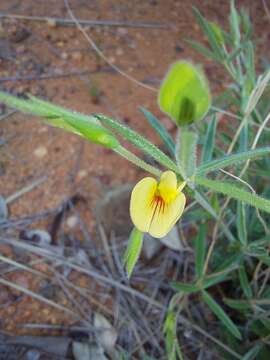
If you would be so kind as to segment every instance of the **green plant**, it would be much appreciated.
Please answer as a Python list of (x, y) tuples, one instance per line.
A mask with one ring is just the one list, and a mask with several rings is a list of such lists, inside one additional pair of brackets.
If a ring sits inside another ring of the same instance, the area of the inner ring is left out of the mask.
[[(265, 96), (270, 78), (270, 68), (257, 75), (255, 64), (255, 51), (252, 39), (252, 28), (247, 12), (243, 10), (238, 12), (232, 0), (230, 18), (230, 31), (226, 32), (216, 24), (207, 20), (194, 8), (194, 14), (209, 43), (209, 47), (204, 47), (199, 43), (188, 40), (190, 44), (204, 55), (223, 66), (231, 80), (231, 84), (222, 95), (213, 98), (213, 103), (210, 108), (211, 96), (202, 70), (186, 62), (179, 62), (174, 65), (162, 84), (159, 96), (160, 107), (173, 118), (179, 127), (175, 142), (157, 118), (146, 109), (142, 109), (143, 114), (161, 139), (169, 155), (138, 133), (113, 119), (101, 114), (83, 115), (30, 96), (25, 100), (0, 92), (0, 100), (10, 106), (25, 112), (43, 117), (47, 123), (79, 135), (94, 143), (110, 148), (116, 153), (157, 178), (170, 175), (167, 183), (153, 181), (152, 197), (156, 202), (154, 216), (171, 203), (171, 190), (174, 202), (182, 190), (187, 194), (191, 202), (186, 208), (184, 216), (191, 229), (196, 230), (197, 236), (191, 235), (190, 243), (194, 243), (194, 267), (193, 280), (188, 283), (174, 282), (170, 285), (177, 291), (169, 305), (164, 326), (165, 341), (169, 359), (184, 359), (186, 355), (179, 344), (178, 323), (182, 311), (192, 313), (192, 302), (185, 301), (191, 296), (208, 308), (218, 320), (212, 330), (214, 335), (220, 339), (215, 345), (224, 358), (268, 360), (270, 353), (268, 347), (270, 324), (268, 318), (270, 300), (269, 271), (270, 259), (269, 255), (270, 233), (268, 226), (270, 206), (268, 181), (270, 169), (268, 138), (269, 104)], [(140, 253), (144, 234), (136, 228), (131, 233), (124, 259), (128, 277), (130, 277)], [(153, 158), (160, 166), (152, 166), (120, 144), (123, 139), (134, 145), (141, 152)], [(219, 130), (220, 114), (233, 119), (233, 125), (228, 124), (226, 133)]]

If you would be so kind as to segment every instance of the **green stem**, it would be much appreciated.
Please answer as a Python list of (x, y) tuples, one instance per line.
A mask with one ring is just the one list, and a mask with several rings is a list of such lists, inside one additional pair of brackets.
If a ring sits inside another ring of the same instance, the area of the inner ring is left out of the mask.
[(156, 168), (151, 165), (148, 164), (144, 161), (135, 155), (125, 148), (120, 145), (118, 147), (114, 149), (115, 152), (123, 157), (132, 163), (146, 171), (152, 174), (157, 177), (161, 177), (160, 176), (162, 172)]

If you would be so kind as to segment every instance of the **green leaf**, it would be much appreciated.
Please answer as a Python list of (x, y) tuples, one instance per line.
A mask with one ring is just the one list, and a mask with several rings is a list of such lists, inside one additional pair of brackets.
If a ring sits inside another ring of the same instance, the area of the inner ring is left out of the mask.
[(262, 96), (265, 91), (266, 88), (269, 83), (270, 79), (270, 70), (268, 67), (264, 74), (258, 77), (258, 79), (256, 85), (252, 91), (246, 104), (245, 113), (245, 115), (239, 127), (240, 130), (248, 120), (251, 113), (254, 110)]
[(249, 14), (247, 9), (243, 8), (241, 8), (240, 11), (241, 22), (242, 26), (242, 30), (245, 35), (245, 40), (250, 39), (250, 38), (252, 34), (252, 23), (251, 23)]
[(94, 114), (95, 117), (103, 124), (110, 127), (121, 135), (125, 139), (134, 145), (142, 151), (150, 156), (165, 167), (170, 169), (179, 174), (179, 170), (176, 164), (165, 154), (156, 146), (149, 141), (141, 135), (133, 130), (114, 120), (108, 117), (101, 114)]
[(228, 64), (229, 63), (234, 61), (238, 55), (242, 52), (246, 45), (245, 43), (242, 44), (238, 46), (240, 47), (236, 47), (230, 54), (227, 59)]
[(193, 12), (199, 25), (203, 31), (206, 36), (213, 51), (219, 62), (222, 62), (224, 58), (224, 53), (221, 46), (219, 44), (216, 37), (215, 33), (212, 28), (210, 24), (201, 14), (197, 8), (193, 7)]
[(229, 183), (224, 182), (215, 180), (211, 180), (201, 177), (195, 177), (195, 183), (206, 187), (216, 192), (218, 192), (246, 203), (254, 207), (264, 211), (270, 213), (270, 201), (255, 194), (248, 192), (237, 187)]
[(237, 202), (237, 215), (236, 219), (237, 231), (238, 237), (242, 245), (245, 246), (247, 245), (247, 233), (246, 214), (246, 208), (244, 203), (242, 202)]
[(215, 193), (214, 192), (211, 196), (210, 203), (213, 208), (217, 214), (220, 212), (220, 209), (218, 195)]
[(248, 150), (248, 134), (249, 130), (248, 128), (248, 124), (245, 124), (245, 125), (241, 131), (239, 139), (239, 152), (249, 151)]
[(221, 272), (226, 271), (226, 270), (231, 268), (235, 269), (237, 267), (243, 256), (242, 253), (235, 253), (232, 255), (227, 255), (227, 256), (224, 260), (215, 270), (217, 272)]
[(256, 345), (247, 352), (242, 358), (242, 360), (253, 360), (257, 358), (257, 356), (259, 353), (261, 349), (261, 345), (259, 344), (257, 345)]
[(209, 276), (203, 279), (203, 283), (202, 284), (203, 289), (206, 289), (210, 287), (220, 283), (221, 282), (223, 282), (227, 280), (228, 274), (229, 272), (235, 270), (233, 269), (228, 269), (228, 271), (227, 271), (222, 274), (217, 274), (219, 275), (212, 274)]
[(185, 61), (180, 61), (173, 64), (170, 68), (162, 83), (159, 91), (158, 102), (161, 110), (170, 116), (176, 122), (179, 127), (188, 125), (203, 118), (207, 112), (211, 104), (211, 96), (207, 80), (201, 68)]
[(216, 115), (214, 114), (208, 126), (206, 135), (202, 151), (202, 163), (208, 162), (212, 160), (215, 142), (216, 131), (217, 121)]
[(220, 306), (210, 295), (210, 294), (205, 291), (202, 291), (202, 298), (213, 312), (230, 332), (230, 333), (236, 337), (236, 338), (241, 339), (242, 337), (237, 327), (228, 316)]
[(197, 168), (196, 174), (199, 175), (205, 174), (215, 170), (234, 165), (241, 162), (248, 160), (252, 160), (269, 155), (270, 151), (270, 147), (263, 147), (265, 148), (261, 148), (233, 154), (231, 155), (226, 156), (222, 158), (211, 161), (203, 164)]
[(202, 279), (203, 281), (192, 283), (172, 282), (170, 284), (174, 289), (183, 293), (188, 294), (194, 293), (199, 291), (203, 289), (206, 289), (217, 284), (221, 282), (224, 282), (228, 276), (228, 273), (236, 269), (227, 269), (229, 270), (221, 274), (213, 274)]
[(221, 27), (216, 23), (212, 21), (208, 22), (208, 23), (216, 39), (217, 44), (219, 45), (223, 45), (225, 42), (224, 32), (223, 31)]
[(213, 60), (218, 62), (219, 61), (219, 57), (215, 55), (216, 54), (199, 43), (188, 39), (187, 38), (186, 42), (191, 45), (194, 49), (198, 51), (206, 57)]
[(178, 166), (181, 170), (181, 174), (185, 175), (185, 178), (189, 177), (195, 173), (196, 167), (196, 160), (197, 138), (197, 134), (193, 132), (184, 130), (179, 130), (178, 134), (175, 158), (176, 156)]
[(161, 122), (149, 111), (141, 107), (140, 110), (142, 111), (146, 118), (154, 129), (155, 129), (158, 134), (163, 141), (167, 148), (170, 152), (173, 157), (175, 153), (175, 145), (172, 138)]
[(93, 116), (88, 116), (75, 112), (70, 111), (63, 108), (38, 99), (32, 96), (27, 100), (18, 98), (14, 96), (1, 92), (0, 93), (0, 101), (23, 112), (44, 117), (46, 122), (53, 126), (62, 128), (68, 131), (82, 136), (86, 139), (109, 148), (115, 148), (119, 146), (119, 142), (113, 135), (113, 134), (99, 124)]
[(225, 234), (230, 241), (236, 241), (235, 237), (233, 235), (227, 226), (221, 221), (220, 220), (219, 217), (215, 211), (202, 194), (195, 189), (194, 196), (195, 200), (215, 219), (221, 222), (220, 223), (220, 225), (224, 231)]
[(129, 239), (127, 248), (123, 258), (124, 265), (125, 265), (128, 277), (129, 279), (133, 271), (135, 265), (140, 255), (142, 247), (143, 241), (143, 236), (144, 234), (140, 231), (138, 229), (134, 228), (131, 233)]
[(176, 352), (176, 348), (177, 344), (179, 346), (177, 343), (176, 329), (177, 325), (177, 319), (176, 315), (173, 310), (168, 310), (163, 329), (163, 331), (165, 335), (166, 346), (166, 350), (168, 358), (168, 360), (177, 360), (178, 358)]
[(249, 77), (250, 81), (252, 87), (254, 87), (256, 80), (256, 76), (255, 61), (254, 46), (252, 42), (253, 41), (248, 41), (247, 46), (247, 53), (246, 60), (245, 64), (247, 69), (247, 76)]
[(55, 113), (48, 112), (43, 106), (39, 106), (32, 103), (29, 99), (25, 99), (14, 96), (4, 92), (0, 91), (0, 101), (13, 108), (15, 108), (25, 113), (30, 114), (36, 115), (40, 116), (55, 115)]
[(252, 298), (252, 291), (250, 285), (249, 278), (248, 280), (247, 274), (243, 263), (242, 265), (238, 271), (240, 283), (242, 290), (247, 298), (249, 299)]
[(234, 0), (231, 0), (231, 9), (230, 18), (229, 16), (230, 22), (231, 34), (234, 41), (234, 44), (239, 44), (241, 39), (240, 27), (239, 20), (239, 16), (235, 7), (235, 5)]
[(245, 311), (250, 309), (251, 307), (250, 303), (248, 301), (244, 300), (237, 300), (226, 298), (222, 300), (224, 301), (224, 303), (230, 307), (236, 310), (239, 310), (245, 312)]
[(192, 293), (200, 291), (200, 286), (199, 288), (196, 284), (192, 284), (177, 282), (171, 282), (170, 285), (176, 290), (185, 293), (189, 294)]
[(203, 274), (204, 261), (205, 257), (206, 247), (207, 241), (206, 243), (207, 237), (207, 228), (205, 223), (200, 225), (199, 232), (196, 238), (195, 245), (195, 266), (196, 274), (197, 278), (201, 278)]

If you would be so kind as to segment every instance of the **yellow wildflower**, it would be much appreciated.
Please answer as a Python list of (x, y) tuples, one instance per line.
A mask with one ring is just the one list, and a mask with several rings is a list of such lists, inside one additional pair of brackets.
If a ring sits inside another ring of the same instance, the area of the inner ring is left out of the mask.
[(138, 182), (132, 191), (130, 205), (130, 214), (133, 222), (136, 228), (141, 231), (150, 233), (153, 237), (160, 238), (164, 237), (172, 228), (179, 219), (183, 212), (186, 201), (186, 197), (181, 191), (185, 185), (185, 181), (177, 185), (177, 179), (175, 173), (171, 171), (166, 171), (161, 176), (159, 183), (153, 177), (147, 177)]

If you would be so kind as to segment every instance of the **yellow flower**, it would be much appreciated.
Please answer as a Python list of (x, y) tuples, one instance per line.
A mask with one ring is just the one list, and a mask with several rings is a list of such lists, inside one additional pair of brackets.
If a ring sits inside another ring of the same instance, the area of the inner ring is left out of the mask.
[(186, 196), (180, 191), (185, 187), (185, 182), (177, 184), (176, 174), (171, 171), (166, 171), (161, 176), (159, 184), (153, 177), (147, 177), (138, 182), (132, 191), (130, 205), (130, 213), (132, 221), (138, 230), (150, 233), (153, 237), (160, 238), (164, 237), (172, 228), (179, 219), (183, 212), (186, 201)]

